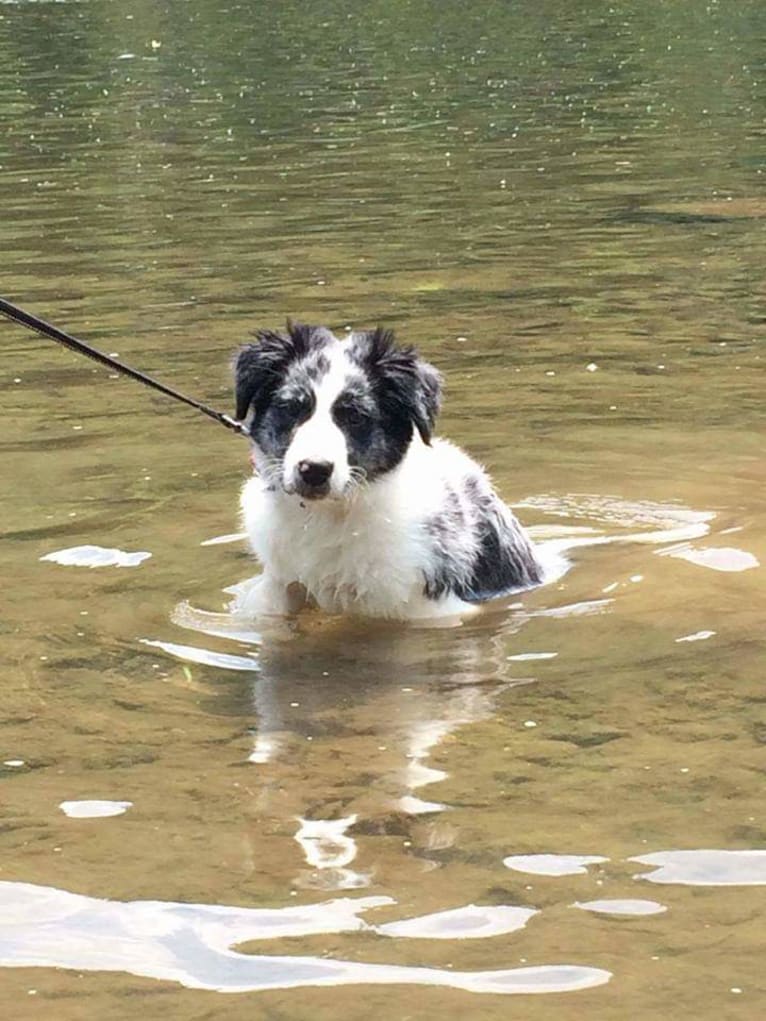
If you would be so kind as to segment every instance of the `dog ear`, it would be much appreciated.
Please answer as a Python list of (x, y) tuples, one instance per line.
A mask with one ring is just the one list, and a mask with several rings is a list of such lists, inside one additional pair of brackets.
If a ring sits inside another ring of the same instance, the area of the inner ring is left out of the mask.
[(436, 418), (439, 412), (441, 404), (442, 380), (440, 373), (429, 363), (417, 358), (415, 367), (417, 372), (421, 396), (420, 400), (421, 410), (421, 419), (415, 418), (415, 423), (424, 442), (429, 446)]
[(233, 364), (235, 382), (236, 418), (241, 421), (245, 418), (252, 405), (257, 412), (265, 406), (284, 375), (287, 367), (297, 354), (292, 330), (301, 328), (296, 324), (288, 323), (288, 335), (266, 330), (256, 332), (257, 343), (244, 345), (235, 356)]
[(440, 407), (441, 389), (441, 376), (435, 368), (421, 359), (413, 347), (396, 347), (393, 332), (379, 328), (363, 335), (360, 347), (362, 361), (381, 386), (385, 399), (393, 405), (398, 415), (405, 416), (414, 424), (425, 444), (430, 445), (435, 421)]
[(285, 333), (262, 330), (256, 333), (256, 343), (245, 345), (234, 358), (236, 409), (236, 418), (241, 421), (252, 405), (257, 414), (264, 409), (293, 361), (304, 357), (334, 341), (333, 333), (325, 327), (311, 326), (288, 319)]

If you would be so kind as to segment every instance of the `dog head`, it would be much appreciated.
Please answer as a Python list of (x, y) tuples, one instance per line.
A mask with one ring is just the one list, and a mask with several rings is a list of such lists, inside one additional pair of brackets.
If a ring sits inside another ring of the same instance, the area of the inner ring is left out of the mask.
[(354, 333), (342, 342), (327, 329), (288, 322), (286, 333), (259, 331), (256, 342), (243, 347), (235, 358), (236, 418), (248, 421), (258, 469), (270, 484), (307, 499), (348, 498), (362, 481), (372, 481), (396, 467), (404, 457), (416, 430), (423, 442), (429, 445), (440, 399), (440, 378), (437, 370), (419, 358), (413, 348), (395, 346), (393, 333), (380, 329)]

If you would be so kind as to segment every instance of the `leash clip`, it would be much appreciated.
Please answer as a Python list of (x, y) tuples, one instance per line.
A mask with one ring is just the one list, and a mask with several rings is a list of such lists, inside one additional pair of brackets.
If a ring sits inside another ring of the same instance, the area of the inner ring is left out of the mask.
[(250, 437), (250, 431), (246, 424), (224, 413), (220, 413), (220, 421), (229, 428), (247, 437)]

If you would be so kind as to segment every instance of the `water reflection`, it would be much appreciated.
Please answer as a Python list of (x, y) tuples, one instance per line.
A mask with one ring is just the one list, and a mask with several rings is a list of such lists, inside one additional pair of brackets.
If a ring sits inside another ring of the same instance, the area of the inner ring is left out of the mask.
[(217, 652), (208, 649), (157, 640), (141, 639), (143, 645), (161, 649), (169, 655), (188, 662), (207, 665), (221, 669), (237, 671), (258, 671), (258, 662), (252, 658)]
[(739, 886), (766, 885), (766, 850), (698, 850), (663, 851), (631, 858), (635, 862), (656, 867), (654, 872), (643, 873), (636, 877), (655, 883), (700, 886)]
[(131, 567), (138, 566), (153, 555), (149, 552), (143, 551), (129, 552), (117, 549), (107, 548), (89, 544), (51, 552), (40, 557), (40, 561), (47, 561), (66, 566), (76, 566), (93, 568), (113, 566), (120, 567)]
[(464, 939), (481, 938), (505, 934), (524, 928), (531, 919), (539, 913), (537, 909), (506, 906), (479, 906), (473, 905), (439, 912), (431, 915), (383, 924), (376, 927), (375, 931), (387, 936), (427, 939)]
[[(316, 874), (296, 876), (296, 883), (325, 889), (342, 888), (367, 882), (368, 868), (351, 876), (347, 866), (358, 854), (353, 834), (396, 814), (422, 819), (427, 827), (450, 806), (443, 800), (425, 795), (448, 775), (429, 761), (441, 744), (459, 728), (493, 716), (501, 693), (530, 680), (506, 659), (506, 643), (517, 627), (513, 618), (445, 631), (429, 631), (327, 618), (317, 615), (294, 621), (289, 636), (264, 624), (258, 674), (252, 688), (256, 716), (250, 760), (259, 770), (261, 811), (268, 811), (271, 777), (279, 776), (280, 800), (273, 810), (290, 813), (301, 820), (297, 838)], [(344, 745), (355, 749), (348, 765), (352, 775), (343, 777)], [(306, 769), (325, 782), (307, 786), (300, 779)], [(342, 817), (338, 812), (338, 784), (344, 792)], [(443, 850), (446, 837), (442, 831), (438, 839)]]
[(758, 559), (752, 553), (733, 547), (716, 547), (696, 548), (687, 543), (683, 543), (658, 552), (662, 555), (678, 558), (693, 564), (724, 572), (736, 572), (754, 569), (760, 566)]
[(639, 899), (615, 899), (602, 899), (583, 902), (577, 902), (572, 906), (599, 914), (618, 916), (638, 917), (666, 913), (667, 907), (655, 901)]
[(607, 858), (597, 855), (559, 854), (545, 853), (526, 855), (512, 855), (504, 858), (503, 863), (506, 867), (513, 870), (536, 875), (547, 876), (562, 876), (586, 874), (588, 865), (606, 862)]
[(710, 630), (702, 630), (676, 638), (674, 642), (681, 643), (703, 641), (715, 636), (717, 632)]
[[(370, 928), (358, 915), (393, 901), (385, 896), (334, 900), (312, 905), (274, 909), (258, 909), (153, 901), (122, 902), (102, 900), (26, 883), (1, 882), (0, 887), (0, 967), (54, 967), (90, 971), (117, 971), (176, 982), (188, 988), (235, 992), (306, 986), (334, 986), (352, 984), (411, 984), (449, 987), (479, 993), (517, 994), (573, 991), (607, 983), (611, 974), (603, 969), (568, 965), (552, 965), (491, 971), (463, 972), (446, 969), (361, 963), (313, 956), (270, 956), (236, 953), (231, 946), (251, 941), (366, 930)], [(485, 920), (485, 935), (495, 935), (497, 920), (489, 908)], [(474, 924), (482, 911), (473, 908)], [(389, 933), (404, 939), (408, 932)]]
[[(294, 838), (303, 850), (306, 862), (312, 870), (296, 877), (295, 885), (306, 888), (330, 890), (342, 890), (357, 889), (368, 886), (371, 880), (370, 874), (361, 873), (348, 868), (358, 853), (357, 841), (346, 832), (357, 822), (357, 814), (345, 818), (326, 820), (297, 818), (300, 826)], [(254, 761), (252, 754), (249, 761)]]
[(59, 808), (70, 818), (84, 819), (110, 817), (124, 814), (134, 803), (127, 801), (97, 800), (90, 799), (86, 800), (72, 800), (61, 802)]

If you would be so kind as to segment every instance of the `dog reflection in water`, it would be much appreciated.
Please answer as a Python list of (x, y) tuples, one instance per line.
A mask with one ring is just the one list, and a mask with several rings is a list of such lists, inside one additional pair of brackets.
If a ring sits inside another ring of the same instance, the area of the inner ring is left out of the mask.
[(499, 498), (482, 468), (455, 445), (432, 436), (441, 394), (440, 375), (411, 348), (396, 346), (392, 333), (384, 330), (357, 332), (340, 341), (328, 329), (289, 323), (286, 333), (261, 331), (256, 342), (241, 349), (235, 363), (237, 417), (247, 422), (253, 444), (252, 458), (256, 472), (242, 492), (243, 517), (251, 548), (264, 570), (242, 600), (240, 609), (251, 614), (287, 614), (308, 603), (326, 611), (404, 620), (470, 615), (483, 602), (541, 582), (541, 570), (531, 544), (510, 509)]
[(526, 670), (506, 659), (506, 647), (516, 624), (513, 615), (487, 615), (460, 627), (445, 629), (404, 628), (392, 623), (331, 619), (320, 614), (303, 617), (299, 632), (281, 638), (264, 636), (259, 659), (261, 671), (253, 686), (257, 718), (250, 757), (261, 781), (260, 812), (288, 815), (305, 864), (296, 872), (294, 859), (289, 880), (295, 885), (328, 891), (364, 888), (374, 879), (377, 837), (398, 836), (398, 842), (409, 840), (422, 851), (421, 868), (432, 855), (435, 863), (458, 838), (444, 784), (452, 770), (448, 748), (460, 729), (493, 717), (504, 692), (529, 680)]
[[(368, 886), (375, 867), (375, 837), (396, 836), (426, 847), (426, 855), (445, 851), (457, 837), (441, 783), (452, 770), (450, 759), (434, 761), (460, 728), (493, 717), (504, 692), (529, 680), (527, 669), (507, 660), (508, 644), (526, 618), (519, 609), (484, 615), (453, 628), (414, 628), (387, 621), (367, 621), (314, 613), (287, 620), (266, 617), (257, 632), (244, 630), (246, 624), (237, 615), (207, 613), (184, 605), (176, 613), (176, 623), (212, 634), (257, 643), (257, 672), (251, 672), (254, 720), (250, 758), (257, 797), (258, 828), (252, 832), (254, 860), (264, 854), (284, 865), (284, 882), (331, 891)], [(285, 852), (281, 843), (287, 828), (300, 846), (300, 858)], [(481, 757), (472, 768), (482, 771)]]

